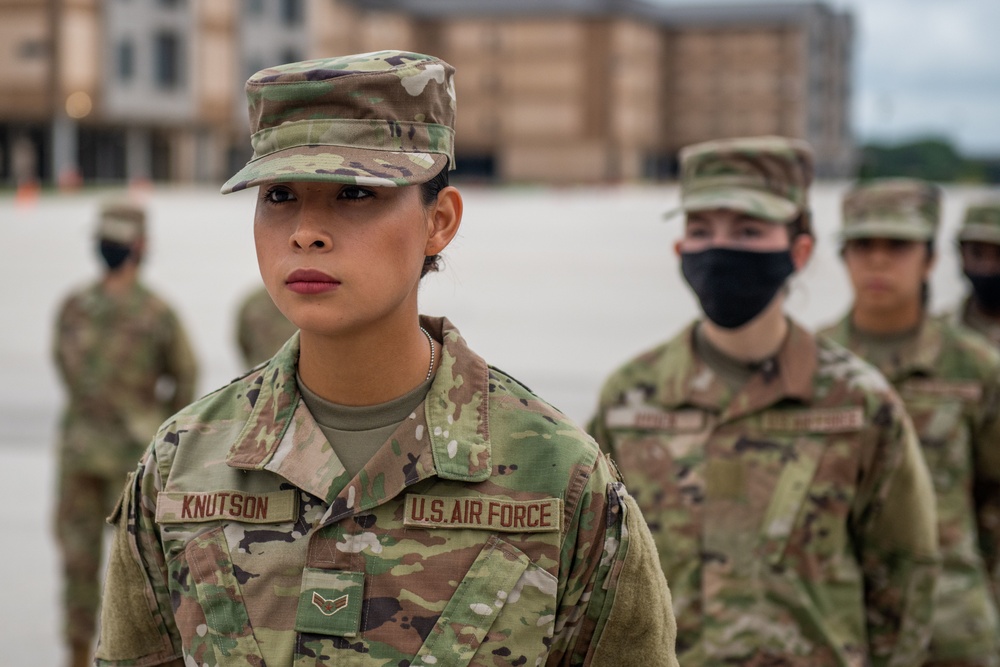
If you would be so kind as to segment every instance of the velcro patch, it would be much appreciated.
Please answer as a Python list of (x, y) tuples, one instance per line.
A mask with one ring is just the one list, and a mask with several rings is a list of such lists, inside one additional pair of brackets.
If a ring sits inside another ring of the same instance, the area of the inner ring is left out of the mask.
[(359, 631), (364, 599), (364, 572), (328, 570), (307, 567), (303, 572), (302, 582), (294, 626), (296, 631), (343, 637), (356, 637)]
[(694, 432), (702, 430), (706, 424), (706, 414), (700, 410), (690, 409), (667, 411), (646, 406), (638, 407), (627, 406), (607, 409), (605, 418), (608, 428), (627, 428), (676, 432)]
[(517, 501), (478, 496), (456, 497), (443, 497), (411, 494), (406, 497), (404, 521), (404, 526), (434, 528), (477, 529), (519, 533), (538, 532), (560, 532), (562, 525), (562, 500), (557, 498)]
[(831, 433), (850, 432), (860, 430), (864, 424), (864, 413), (862, 407), (850, 407), (846, 408), (822, 408), (806, 410), (791, 410), (773, 411), (765, 413), (762, 418), (762, 428), (767, 431), (802, 433)]
[(258, 524), (281, 523), (295, 520), (297, 512), (297, 492), (291, 489), (265, 493), (252, 493), (224, 490), (205, 492), (161, 492), (157, 498), (156, 521), (161, 524), (190, 523), (217, 521), (233, 521)]
[(916, 393), (926, 395), (949, 397), (957, 397), (970, 402), (977, 402), (981, 399), (983, 390), (981, 382), (975, 381), (947, 380), (938, 379), (909, 379), (902, 384), (902, 393)]

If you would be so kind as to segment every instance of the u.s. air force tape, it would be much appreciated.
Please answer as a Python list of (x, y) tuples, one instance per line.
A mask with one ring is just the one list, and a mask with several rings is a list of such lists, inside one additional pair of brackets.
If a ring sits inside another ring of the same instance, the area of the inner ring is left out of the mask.
[(509, 500), (480, 496), (446, 497), (412, 494), (407, 496), (403, 525), (412, 527), (492, 530), (502, 532), (557, 532), (561, 530), (562, 514), (562, 501), (558, 497), (534, 500)]
[(162, 524), (219, 521), (232, 521), (263, 524), (288, 522), (296, 519), (297, 509), (297, 491), (289, 489), (264, 493), (252, 493), (240, 491), (223, 490), (203, 492), (161, 492), (157, 498), (156, 521)]

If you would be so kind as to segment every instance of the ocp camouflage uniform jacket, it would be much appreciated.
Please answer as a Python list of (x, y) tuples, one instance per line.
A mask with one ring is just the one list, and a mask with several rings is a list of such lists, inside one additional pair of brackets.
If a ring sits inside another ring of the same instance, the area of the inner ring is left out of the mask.
[(267, 364), (182, 411), (163, 426), (124, 495), (105, 592), (98, 664), (157, 665), (183, 653), (189, 665), (475, 665), (616, 664), (620, 656), (648, 665), (675, 665), (673, 613), (652, 542), (634, 503), (593, 441), (530, 391), (474, 354), (447, 320), (422, 319), (423, 325), (443, 342), (441, 363), (426, 399), (355, 478), (350, 480), (296, 391), (297, 335)]
[(932, 491), (923, 458), (897, 395), (877, 372), (855, 356), (793, 324), (777, 356), (735, 393), (693, 351), (694, 324), (670, 341), (623, 365), (605, 384), (591, 432), (616, 461), (652, 531), (672, 593), (678, 626), (677, 648), (679, 663), (695, 667), (739, 664), (823, 667), (830, 665), (920, 665), (926, 644), (937, 555)]
[[(998, 656), (1000, 637), (996, 602), (1000, 572), (997, 565), (1000, 546), (1000, 424), (998, 420), (1000, 368), (1000, 356), (985, 339), (942, 318), (925, 318), (915, 340), (901, 347), (894, 359), (879, 364), (881, 370), (897, 389), (916, 428), (932, 478), (937, 500), (938, 528), (943, 565), (936, 592), (931, 657), (946, 660)], [(848, 317), (823, 333), (864, 357), (868, 351), (853, 330)], [(989, 571), (993, 573), (994, 592), (991, 596)]]
[(984, 315), (976, 308), (971, 296), (967, 296), (960, 305), (958, 309), (948, 316), (953, 323), (971, 329), (989, 340), (996, 348), (1000, 348), (1000, 323)]
[(124, 294), (111, 296), (97, 283), (70, 295), (61, 306), (53, 348), (54, 357), (69, 398), (62, 420), (62, 440), (60, 450), (64, 468), (123, 479), (135, 465), (160, 423), (168, 416), (193, 400), (196, 380), (196, 363), (187, 337), (177, 317), (167, 304), (141, 284), (137, 284)]

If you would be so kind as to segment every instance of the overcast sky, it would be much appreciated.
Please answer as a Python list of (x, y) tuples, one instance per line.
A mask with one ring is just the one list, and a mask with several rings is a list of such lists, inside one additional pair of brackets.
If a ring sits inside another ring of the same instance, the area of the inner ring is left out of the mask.
[[(827, 0), (830, 5), (853, 12), (856, 27), (855, 86), (853, 105), (854, 128), (860, 140), (895, 140), (930, 134), (951, 138), (965, 154), (1000, 154), (1000, 0)], [(667, 4), (698, 4), (699, 0), (658, 0)], [(741, 0), (754, 5), (756, 0)]]

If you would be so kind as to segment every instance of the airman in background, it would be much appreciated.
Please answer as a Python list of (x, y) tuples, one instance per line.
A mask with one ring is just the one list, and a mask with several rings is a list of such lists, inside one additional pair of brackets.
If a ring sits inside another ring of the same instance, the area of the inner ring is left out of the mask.
[(125, 491), (117, 521), (116, 546), (106, 582), (98, 660), (100, 665), (470, 665), (639, 665), (675, 667), (673, 610), (648, 529), (610, 463), (586, 434), (514, 378), (486, 364), (447, 319), (418, 315), (419, 284), (460, 229), (463, 207), (459, 191), (447, 183), (454, 160), (455, 69), (438, 58), (395, 50), (279, 65), (256, 73), (247, 83), (255, 157), (222, 187), (224, 193), (255, 189), (254, 235), (262, 278), (272, 299), (299, 330), (270, 361), (180, 412), (164, 424)]
[(813, 248), (808, 192), (813, 172), (812, 151), (805, 142), (779, 137), (755, 137), (706, 142), (681, 151), (681, 209), (686, 215), (683, 237), (676, 245), (683, 275), (700, 302), (704, 316), (669, 341), (629, 361), (606, 381), (590, 431), (604, 449), (612, 454), (653, 533), (672, 594), (678, 627), (677, 650), (679, 663), (693, 667), (760, 666), (919, 665), (925, 652), (938, 555), (931, 481), (910, 422), (895, 391), (875, 369), (841, 347), (812, 335), (783, 312), (787, 280), (806, 265)]
[(105, 523), (129, 471), (133, 470), (162, 420), (194, 398), (196, 363), (184, 330), (172, 309), (139, 281), (139, 270), (146, 250), (145, 211), (127, 200), (104, 202), (96, 232), (97, 246), (106, 268), (100, 280), (70, 295), (60, 307), (53, 353), (69, 399), (62, 418), (59, 448), (58, 499), (55, 521), (64, 574), (65, 634), (71, 650), (71, 666), (90, 664), (99, 600), (99, 575)]
[[(940, 218), (940, 188), (916, 179), (883, 179), (856, 186), (843, 199), (842, 256), (855, 292), (851, 310), (838, 324), (822, 332), (874, 364), (896, 387), (916, 428), (933, 479), (943, 565), (937, 585), (928, 666), (995, 666), (1000, 660), (1000, 624), (997, 611), (998, 553), (1000, 542), (1000, 356), (986, 339), (944, 318), (927, 316), (927, 286), (935, 257), (934, 241)], [(894, 518), (902, 523), (910, 519), (902, 509)]]
[(271, 358), (298, 329), (279, 310), (262, 285), (249, 294), (240, 304), (237, 316), (237, 340), (246, 368), (252, 368)]
[(996, 347), (1000, 348), (1000, 200), (994, 200), (969, 206), (957, 237), (960, 249), (963, 273), (972, 285), (972, 291), (956, 312), (956, 320), (989, 339)]

